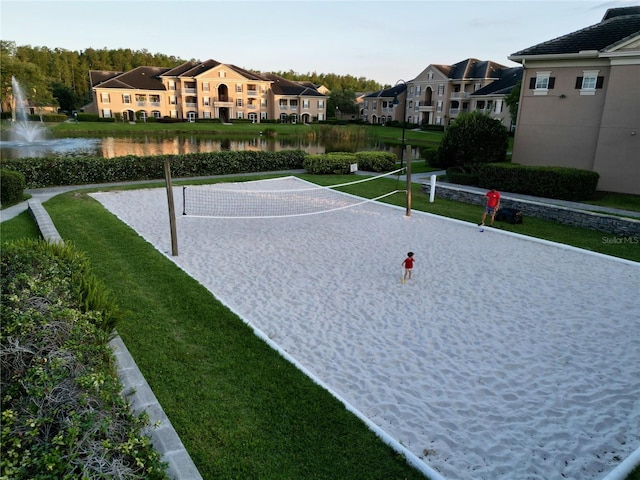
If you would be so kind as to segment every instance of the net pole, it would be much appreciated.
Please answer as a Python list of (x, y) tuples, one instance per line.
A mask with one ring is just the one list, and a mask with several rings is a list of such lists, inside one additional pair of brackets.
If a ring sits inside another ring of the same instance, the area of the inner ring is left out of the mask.
[(177, 230), (176, 225), (175, 207), (172, 187), (170, 167), (168, 159), (165, 159), (164, 166), (164, 171), (168, 202), (169, 216), (171, 236), (172, 256), (178, 256)]

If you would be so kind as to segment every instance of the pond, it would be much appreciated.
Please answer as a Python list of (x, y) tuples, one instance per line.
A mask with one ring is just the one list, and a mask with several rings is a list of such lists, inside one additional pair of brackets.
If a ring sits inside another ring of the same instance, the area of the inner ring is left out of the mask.
[[(145, 135), (60, 138), (48, 137), (44, 139), (30, 142), (10, 140), (0, 140), (0, 156), (5, 159), (32, 157), (65, 156), (95, 156), (109, 158), (130, 155), (145, 156), (167, 154), (171, 155), (203, 152), (252, 150), (261, 151), (275, 151), (299, 149), (311, 154), (327, 153), (339, 151), (354, 152), (371, 150), (392, 152), (400, 158), (401, 146), (373, 139), (350, 139), (322, 140), (297, 137), (268, 137), (264, 136), (225, 138), (202, 135)], [(422, 158), (422, 148), (406, 145), (405, 158)]]

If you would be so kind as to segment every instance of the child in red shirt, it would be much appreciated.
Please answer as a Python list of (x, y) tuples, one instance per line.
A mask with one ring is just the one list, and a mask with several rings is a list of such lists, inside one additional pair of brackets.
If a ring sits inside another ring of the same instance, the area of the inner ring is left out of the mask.
[(403, 283), (408, 279), (406, 278), (411, 279), (412, 277), (412, 271), (415, 259), (413, 258), (414, 254), (413, 252), (408, 252), (407, 257), (405, 260), (403, 260), (402, 264), (404, 268), (404, 275), (402, 279), (402, 283)]

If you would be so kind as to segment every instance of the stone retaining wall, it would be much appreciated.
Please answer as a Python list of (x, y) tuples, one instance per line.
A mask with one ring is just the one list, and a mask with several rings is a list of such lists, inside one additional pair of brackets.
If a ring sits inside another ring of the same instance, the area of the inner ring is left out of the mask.
[[(522, 209), (524, 221), (526, 221), (526, 217), (532, 217), (555, 221), (565, 224), (631, 238), (640, 237), (640, 220), (619, 217), (595, 212), (575, 210), (567, 207), (536, 202), (527, 200), (512, 198), (507, 195), (503, 195), (501, 201), (501, 207)], [(447, 199), (478, 205), (485, 205), (484, 193), (480, 193), (457, 186), (438, 184), (436, 188), (436, 196)], [(430, 183), (421, 183), (421, 190), (428, 195), (430, 194)]]

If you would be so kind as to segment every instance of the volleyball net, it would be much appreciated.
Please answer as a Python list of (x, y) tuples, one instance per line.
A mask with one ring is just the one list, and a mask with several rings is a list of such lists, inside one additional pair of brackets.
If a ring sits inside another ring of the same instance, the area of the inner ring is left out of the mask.
[[(265, 180), (183, 187), (183, 215), (190, 217), (221, 218), (259, 218), (288, 217), (320, 214), (349, 208), (369, 202), (373, 202), (406, 190), (396, 190), (388, 191), (391, 182), (379, 182), (399, 173), (404, 169), (399, 169), (384, 174), (364, 178), (356, 181), (329, 186), (320, 186), (295, 177), (284, 177)], [(336, 189), (362, 183), (379, 181), (374, 190), (378, 191), (388, 190), (374, 198), (363, 198), (336, 190)]]

